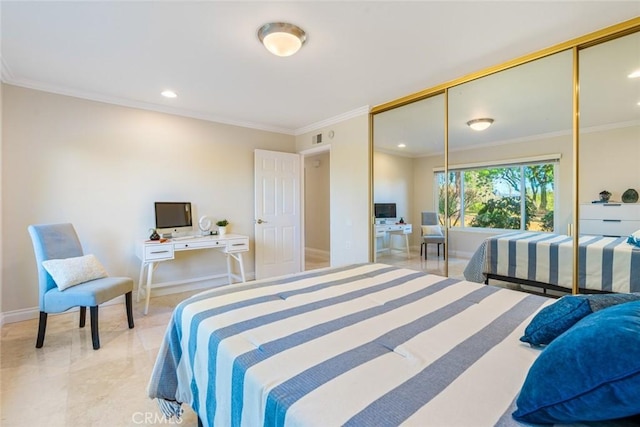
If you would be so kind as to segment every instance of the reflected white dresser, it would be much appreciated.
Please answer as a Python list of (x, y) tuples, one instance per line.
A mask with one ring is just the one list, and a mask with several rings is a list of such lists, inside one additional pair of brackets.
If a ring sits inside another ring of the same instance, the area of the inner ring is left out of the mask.
[(580, 233), (585, 234), (609, 236), (628, 236), (636, 231), (640, 230), (640, 203), (590, 203), (590, 204), (580, 204)]

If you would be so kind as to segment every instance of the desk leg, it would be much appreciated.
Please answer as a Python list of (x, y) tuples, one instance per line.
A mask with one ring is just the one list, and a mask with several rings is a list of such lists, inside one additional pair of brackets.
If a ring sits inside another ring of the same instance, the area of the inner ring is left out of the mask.
[(410, 252), (409, 243), (408, 234), (404, 234), (405, 238), (406, 248), (407, 254), (407, 258), (410, 258)]
[(145, 316), (148, 312), (152, 282), (153, 271), (155, 267), (155, 263), (151, 262), (148, 266), (147, 278), (146, 283), (145, 289), (146, 295), (146, 299), (144, 312)]
[(143, 287), (145, 283), (144, 282), (144, 273), (145, 267), (148, 265), (144, 262), (141, 263), (141, 264), (139, 276), (138, 287), (136, 299), (136, 303), (140, 301), (140, 295)]
[(226, 253), (227, 259), (228, 278), (230, 284), (232, 283), (231, 262), (231, 258), (235, 259), (238, 262), (240, 270), (242, 283), (246, 282), (245, 272), (243, 262), (243, 257), (241, 252), (236, 253)]
[(243, 257), (241, 252), (240, 252), (236, 255), (238, 256), (237, 260), (239, 264), (241, 275), (242, 280), (243, 284), (245, 281), (246, 283), (245, 274), (243, 263)]
[(231, 257), (232, 255), (227, 253), (226, 255), (228, 279), (229, 286), (230, 285), (232, 284), (231, 263)]

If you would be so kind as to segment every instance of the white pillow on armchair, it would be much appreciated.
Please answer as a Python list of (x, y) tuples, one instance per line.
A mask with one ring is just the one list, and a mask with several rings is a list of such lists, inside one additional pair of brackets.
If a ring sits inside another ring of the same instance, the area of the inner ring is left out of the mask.
[(425, 236), (443, 236), (442, 226), (438, 225), (423, 225), (421, 226), (422, 230), (422, 235)]
[(61, 259), (52, 259), (41, 262), (44, 267), (51, 276), (59, 289), (61, 291), (73, 286), (93, 280), (103, 278), (108, 276), (106, 270), (94, 255), (90, 254), (84, 256)]

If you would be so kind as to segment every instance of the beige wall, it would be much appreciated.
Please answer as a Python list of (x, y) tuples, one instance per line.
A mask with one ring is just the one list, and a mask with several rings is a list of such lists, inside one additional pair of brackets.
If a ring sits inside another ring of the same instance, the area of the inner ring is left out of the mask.
[(620, 201), (623, 192), (631, 187), (640, 193), (640, 126), (632, 126), (618, 129), (588, 133), (583, 133), (580, 138), (580, 176), (579, 199), (581, 203), (588, 203), (599, 199), (599, 193), (605, 189), (612, 193), (611, 201)]
[[(253, 150), (257, 148), (295, 153), (295, 140), (293, 136), (256, 130), (90, 101), (6, 85), (2, 94), (2, 224), (4, 231), (2, 242), (2, 312), (33, 309), (37, 306), (37, 277), (33, 252), (26, 226), (33, 223), (73, 222), (86, 252), (94, 253), (103, 263), (111, 275), (129, 275), (137, 282), (140, 264), (135, 254), (137, 243), (148, 237), (148, 229), (154, 226), (153, 201), (189, 201), (193, 203), (195, 231), (199, 216), (206, 214), (215, 219), (227, 218), (231, 222), (230, 231), (250, 236), (253, 243)], [(169, 281), (184, 277), (186, 270), (191, 277), (226, 273), (225, 257), (207, 250), (177, 254), (177, 262), (165, 263), (156, 272), (157, 281)], [(253, 250), (245, 257), (245, 269), (250, 273), (254, 271)]]
[(328, 255), (330, 250), (330, 157), (328, 152), (305, 157), (305, 247), (309, 250), (324, 252)]
[(414, 216), (414, 186), (419, 184), (415, 182), (413, 174), (414, 162), (412, 158), (397, 156), (381, 152), (375, 151), (373, 163), (374, 165), (373, 191), (374, 203), (396, 203), (397, 215), (398, 219), (403, 218), (406, 223), (416, 224), (416, 221), (420, 222), (420, 216)]
[[(323, 144), (330, 145), (330, 157), (331, 169), (330, 173), (331, 265), (338, 266), (352, 263), (365, 262), (369, 260), (370, 223), (369, 212), (370, 197), (369, 192), (369, 130), (368, 113), (350, 118), (329, 127), (316, 130), (296, 136), (296, 146), (298, 153), (319, 148), (312, 144), (312, 135), (322, 132), (325, 137)], [(333, 138), (328, 137), (330, 131), (334, 132)]]

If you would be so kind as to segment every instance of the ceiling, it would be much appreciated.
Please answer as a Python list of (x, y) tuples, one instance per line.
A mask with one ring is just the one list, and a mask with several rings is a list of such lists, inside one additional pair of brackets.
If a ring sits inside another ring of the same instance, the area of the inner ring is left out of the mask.
[[(449, 151), (516, 143), (528, 143), (533, 140), (559, 136), (571, 138), (573, 126), (573, 52), (569, 49), (449, 88), (447, 110)], [(585, 133), (630, 126), (640, 127), (640, 78), (628, 78), (632, 72), (640, 72), (640, 31), (579, 50), (579, 81), (580, 133)], [(441, 94), (374, 115), (374, 142), (376, 150), (408, 157), (416, 157), (442, 154), (444, 150), (445, 96)], [(495, 120), (487, 130), (475, 132), (467, 126), (468, 120), (487, 117)]]
[[(640, 16), (640, 1), (372, 1), (217, 2), (165, 1), (68, 1), (1, 1), (2, 80), (6, 83), (84, 98), (296, 135), (307, 132), (366, 108), (383, 103), (626, 20)], [(255, 33), (263, 24), (275, 21), (292, 22), (307, 31), (307, 42), (298, 54), (285, 58), (273, 56), (259, 42)], [(176, 99), (164, 99), (159, 93), (168, 88), (179, 93)]]

